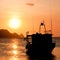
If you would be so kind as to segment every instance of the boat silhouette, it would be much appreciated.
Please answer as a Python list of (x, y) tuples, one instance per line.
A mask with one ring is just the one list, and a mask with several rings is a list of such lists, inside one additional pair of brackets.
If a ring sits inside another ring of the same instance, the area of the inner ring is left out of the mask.
[[(27, 48), (26, 54), (32, 57), (44, 57), (42, 56), (47, 57), (48, 57), (52, 56), (52, 52), (55, 47), (55, 43), (53, 43), (52, 38), (52, 33), (48, 33), (46, 32), (46, 28), (44, 22), (44, 20), (40, 25), (39, 29), (39, 33), (29, 35), (28, 33), (26, 37), (27, 44), (26, 45), (26, 50)], [(41, 26), (44, 26), (45, 32), (44, 34), (40, 33)], [(32, 42), (29, 42), (29, 38), (31, 41)]]

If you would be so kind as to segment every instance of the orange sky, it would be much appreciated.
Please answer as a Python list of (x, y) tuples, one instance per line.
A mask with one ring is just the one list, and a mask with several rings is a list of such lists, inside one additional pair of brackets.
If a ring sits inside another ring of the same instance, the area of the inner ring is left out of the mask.
[[(33, 24), (32, 24), (34, 21), (34, 32), (38, 32), (39, 28), (39, 25), (42, 20), (44, 20), (46, 25), (47, 30), (50, 30), (51, 28), (51, 24), (50, 26), (51, 20), (52, 18), (53, 26), (52, 25), (53, 29), (52, 32), (53, 30), (53, 36), (60, 36), (60, 26), (59, 28), (60, 24), (60, 0), (1, 0), (0, 3), (0, 29), (7, 29), (11, 32), (23, 33), (25, 35), (27, 30), (28, 31), (31, 33), (33, 33)], [(21, 21), (22, 24), (21, 25), (18, 29), (13, 29), (8, 26), (9, 22), (8, 24), (9, 19), (12, 19), (10, 18), (14, 15), (18, 16)], [(29, 6), (25, 4), (28, 3), (29, 3), (30, 2), (34, 3), (34, 6)]]

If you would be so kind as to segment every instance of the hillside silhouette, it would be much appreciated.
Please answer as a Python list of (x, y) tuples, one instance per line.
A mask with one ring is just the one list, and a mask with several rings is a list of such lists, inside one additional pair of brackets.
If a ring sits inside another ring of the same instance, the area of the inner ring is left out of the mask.
[(4, 29), (0, 29), (0, 38), (24, 38), (24, 35), (22, 34), (18, 35), (17, 33), (10, 33), (8, 30)]

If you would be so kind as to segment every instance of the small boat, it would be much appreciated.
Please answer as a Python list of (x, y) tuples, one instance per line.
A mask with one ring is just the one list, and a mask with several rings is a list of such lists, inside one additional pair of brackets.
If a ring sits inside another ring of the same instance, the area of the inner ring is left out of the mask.
[[(46, 30), (44, 22), (40, 24), (40, 29), (42, 25), (43, 27), (44, 25), (45, 31), (45, 33), (44, 34), (40, 33), (40, 30), (39, 33), (28, 35), (27, 34), (26, 41), (27, 41), (26, 48), (27, 49), (26, 54), (32, 57), (44, 57), (42, 56), (47, 57), (52, 55), (52, 52), (55, 47), (55, 43), (53, 43), (52, 38), (52, 33), (46, 33)], [(32, 42), (29, 42), (29, 38), (31, 41)]]

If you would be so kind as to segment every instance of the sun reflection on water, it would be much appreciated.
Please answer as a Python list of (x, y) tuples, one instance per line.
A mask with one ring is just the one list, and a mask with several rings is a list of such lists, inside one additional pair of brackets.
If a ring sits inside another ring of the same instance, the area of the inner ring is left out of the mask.
[(6, 52), (9, 58), (8, 60), (28, 60), (28, 56), (26, 56), (25, 51), (25, 46), (23, 46), (21, 40), (16, 39), (12, 39), (9, 44), (7, 48), (9, 50), (7, 51)]
[(12, 48), (12, 52), (13, 56), (17, 55), (18, 53), (18, 48), (17, 50), (18, 46), (18, 42), (19, 43), (17, 39), (13, 39), (12, 42), (11, 46)]
[(14, 55), (18, 54), (18, 51), (17, 50), (13, 50), (12, 52)]
[(17, 49), (19, 47), (14, 43), (13, 42), (12, 47), (13, 49)]
[(10, 60), (17, 60), (19, 59), (15, 57), (11, 57)]

